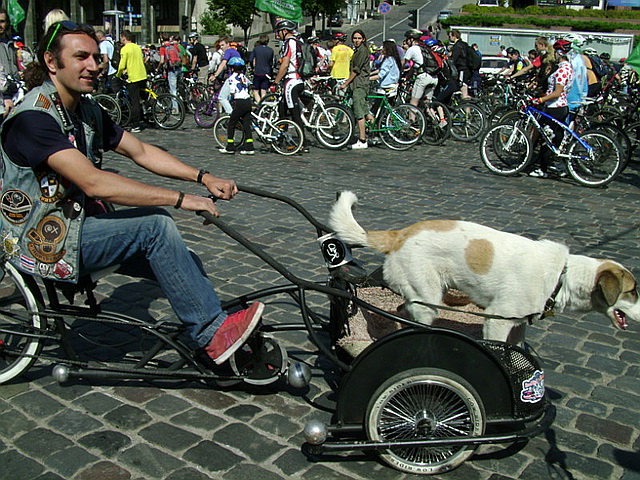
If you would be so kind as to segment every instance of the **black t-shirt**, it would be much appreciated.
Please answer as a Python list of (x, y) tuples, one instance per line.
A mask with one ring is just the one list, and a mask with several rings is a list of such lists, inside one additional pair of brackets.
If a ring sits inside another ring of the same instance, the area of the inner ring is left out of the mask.
[[(19, 114), (7, 121), (3, 128), (2, 139), (3, 148), (9, 157), (16, 165), (35, 168), (56, 152), (72, 148), (76, 148), (86, 155), (87, 148), (81, 122), (77, 115), (69, 113), (74, 124), (73, 138), (69, 138), (61, 129), (56, 120), (50, 115), (44, 112), (34, 111), (27, 111)], [(124, 130), (110, 119), (106, 112), (102, 110), (103, 134), (103, 141), (100, 147), (105, 151), (114, 150), (121, 141)]]
[(255, 63), (254, 74), (259, 75), (273, 74), (274, 56), (274, 51), (271, 47), (264, 45), (257, 45), (252, 51), (250, 57), (250, 63), (255, 59)]
[(200, 67), (208, 66), (209, 62), (204, 45), (198, 42), (194, 44), (191, 48), (191, 52), (192, 56), (197, 57), (197, 66)]

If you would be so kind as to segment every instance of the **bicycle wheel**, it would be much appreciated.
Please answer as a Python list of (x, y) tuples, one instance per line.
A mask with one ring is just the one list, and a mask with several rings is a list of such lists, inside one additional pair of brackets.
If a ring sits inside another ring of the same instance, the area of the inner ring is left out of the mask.
[(630, 160), (632, 152), (632, 143), (630, 138), (630, 134), (633, 134), (633, 130), (629, 127), (626, 128), (629, 134), (614, 124), (592, 124), (590, 130), (603, 131), (611, 136), (617, 143), (621, 149), (622, 157), (622, 165), (621, 172), (626, 168)]
[(491, 172), (504, 176), (511, 176), (520, 173), (528, 164), (532, 156), (533, 151), (531, 142), (529, 138), (520, 128), (510, 124), (499, 124), (487, 131), (483, 136), (480, 142), (480, 152), (483, 163)]
[[(227, 129), (230, 117), (229, 115), (221, 115), (216, 121), (213, 127), (214, 137), (219, 147), (226, 148), (228, 143)], [(234, 147), (238, 148), (243, 145), (245, 138), (244, 132), (241, 124), (238, 122), (234, 131)]]
[[(441, 145), (450, 136), (451, 120), (449, 110), (444, 104), (436, 101), (431, 101), (419, 105), (422, 109), (424, 113), (426, 122), (422, 138), (424, 142), (430, 145)], [(444, 118), (446, 124), (441, 124), (441, 118)]]
[(120, 109), (121, 113), (121, 117), (120, 126), (125, 127), (130, 124), (131, 120), (132, 112), (132, 105), (127, 99), (123, 97), (119, 97), (118, 102)]
[[(473, 436), (483, 435), (486, 424), (486, 416), (482, 400), (471, 384), (456, 374), (443, 370), (431, 368), (415, 368), (396, 374), (380, 386), (371, 397), (365, 417), (365, 427), (368, 438), (374, 441), (390, 442), (426, 438), (444, 440), (448, 437)], [(391, 447), (378, 453), (382, 460), (394, 468), (413, 474), (434, 474), (447, 472), (462, 464), (476, 449), (478, 445), (445, 445), (429, 447), (412, 446), (402, 447)]]
[(41, 351), (43, 344), (43, 338), (21, 336), (20, 332), (31, 334), (41, 332), (46, 324), (45, 319), (38, 314), (39, 308), (39, 303), (22, 276), (11, 264), (5, 263), (2, 267), (4, 275), (0, 285), (0, 333), (0, 368), (0, 384), (8, 382), (19, 376), (33, 365)]
[(426, 124), (426, 120), (421, 110), (415, 106), (410, 104), (400, 104), (388, 111), (384, 112), (380, 121), (380, 137), (382, 142), (388, 147), (394, 150), (407, 150), (416, 144), (420, 139), (425, 129)]
[(482, 134), (485, 128), (486, 122), (486, 118), (482, 109), (473, 102), (462, 102), (457, 105), (450, 108), (451, 112), (451, 136), (457, 140), (467, 142), (473, 141), (479, 138)]
[(266, 142), (271, 145), (276, 152), (285, 155), (293, 155), (299, 152), (303, 145), (304, 139), (304, 135), (302, 129), (294, 122), (287, 119), (276, 121), (272, 126), (269, 125), (266, 127), (267, 131), (265, 135), (261, 135)]
[(189, 112), (195, 112), (197, 107), (202, 103), (208, 100), (208, 93), (206, 88), (204, 84), (200, 83), (197, 83), (190, 87), (188, 93), (189, 97), (186, 105)]
[(212, 99), (201, 103), (196, 107), (194, 115), (195, 121), (197, 125), (203, 128), (212, 128), (219, 116), (219, 112), (216, 99)]
[(568, 170), (571, 176), (583, 186), (592, 187), (600, 187), (606, 185), (616, 178), (621, 171), (623, 162), (621, 149), (615, 140), (608, 134), (602, 131), (596, 131), (590, 130), (581, 135), (580, 140), (576, 139), (569, 145), (568, 150), (569, 157), (567, 161)]
[(183, 103), (176, 97), (170, 94), (162, 94), (157, 96), (157, 97), (153, 103), (151, 112), (154, 123), (163, 129), (173, 130), (179, 127), (184, 122), (185, 116), (185, 108)]
[(280, 98), (277, 94), (273, 93), (268, 93), (262, 98), (258, 104), (255, 112), (259, 117), (263, 118), (267, 118), (270, 122), (274, 122), (279, 118), (278, 106)]
[(313, 130), (316, 138), (320, 144), (329, 149), (340, 149), (346, 147), (352, 139), (355, 127), (355, 122), (351, 113), (346, 107), (336, 104), (326, 104), (315, 119)]
[(120, 124), (122, 117), (122, 113), (117, 101), (112, 96), (104, 94), (98, 94), (93, 96), (93, 98), (108, 114), (112, 121), (118, 124)]

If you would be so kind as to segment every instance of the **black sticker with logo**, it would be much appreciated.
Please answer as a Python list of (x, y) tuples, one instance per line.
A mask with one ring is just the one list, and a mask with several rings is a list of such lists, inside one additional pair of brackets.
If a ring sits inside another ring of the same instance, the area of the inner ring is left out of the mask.
[(30, 253), (38, 260), (46, 264), (52, 264), (57, 262), (62, 259), (66, 252), (64, 249), (60, 249), (66, 236), (66, 225), (61, 219), (51, 215), (42, 219), (35, 228), (28, 231), (26, 235), (32, 241), (27, 244)]

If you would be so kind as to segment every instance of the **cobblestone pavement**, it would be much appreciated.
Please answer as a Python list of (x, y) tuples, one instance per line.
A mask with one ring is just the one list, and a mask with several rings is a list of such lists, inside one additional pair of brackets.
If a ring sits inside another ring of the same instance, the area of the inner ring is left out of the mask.
[[(309, 418), (329, 419), (330, 414), (309, 404), (310, 398), (327, 405), (331, 399), (326, 379), (331, 374), (328, 363), (306, 353), (311, 348), (304, 334), (285, 334), (290, 354), (314, 364), (312, 385), (303, 397), (282, 382), (269, 386), (217, 390), (188, 382), (150, 384), (139, 381), (73, 380), (60, 385), (51, 378), (51, 365), (37, 364), (21, 379), (0, 387), (0, 479), (20, 480), (37, 479), (169, 479), (173, 480), (224, 479), (403, 479), (413, 477), (388, 468), (372, 457), (355, 454), (314, 462), (301, 453), (302, 427)], [(607, 189), (586, 189), (566, 180), (497, 177), (486, 171), (479, 161), (478, 145), (450, 142), (440, 147), (420, 146), (403, 153), (375, 147), (364, 151), (330, 151), (313, 148), (310, 154), (289, 158), (262, 151), (253, 157), (218, 155), (210, 131), (197, 130), (190, 118), (179, 131), (144, 130), (140, 136), (191, 163), (244, 184), (291, 196), (324, 222), (336, 191), (352, 189), (361, 197), (357, 219), (369, 229), (398, 228), (425, 218), (461, 218), (522, 235), (544, 237), (566, 243), (574, 253), (617, 259), (640, 274), (639, 237), (640, 180), (637, 163)], [(640, 326), (633, 322), (627, 331), (616, 331), (607, 319), (595, 314), (569, 315), (543, 319), (528, 329), (528, 340), (544, 360), (546, 382), (558, 412), (551, 430), (524, 445), (481, 447), (472, 459), (442, 478), (471, 480), (490, 479), (640, 479)], [(224, 219), (265, 248), (298, 275), (309, 280), (324, 280), (322, 261), (313, 231), (300, 216), (278, 204), (243, 194), (232, 202), (219, 204)], [(170, 209), (190, 247), (200, 255), (223, 300), (280, 282), (273, 271), (213, 227), (204, 227), (194, 215)], [(145, 317), (171, 318), (171, 310), (154, 284), (111, 274), (98, 287), (104, 306)], [(176, 186), (176, 182), (153, 177), (109, 153), (105, 168), (160, 185)], [(274, 322), (299, 320), (285, 305), (274, 302), (267, 305), (265, 319)], [(380, 264), (381, 258), (363, 248), (355, 253), (371, 268)], [(197, 184), (180, 184), (178, 188), (205, 193)], [(325, 298), (311, 299), (323, 307)], [(45, 352), (55, 354), (57, 350), (49, 346)]]

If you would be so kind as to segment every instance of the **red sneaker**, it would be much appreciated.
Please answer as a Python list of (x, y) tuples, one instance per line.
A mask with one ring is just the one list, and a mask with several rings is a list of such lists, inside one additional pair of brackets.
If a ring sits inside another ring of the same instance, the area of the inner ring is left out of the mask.
[(240, 347), (241, 347), (253, 331), (261, 317), (265, 305), (259, 302), (255, 302), (248, 308), (229, 315), (214, 335), (209, 345), (205, 347), (208, 356), (213, 359), (216, 364), (222, 364)]

